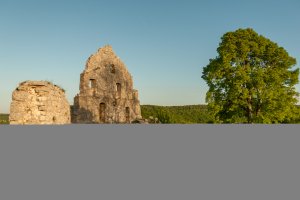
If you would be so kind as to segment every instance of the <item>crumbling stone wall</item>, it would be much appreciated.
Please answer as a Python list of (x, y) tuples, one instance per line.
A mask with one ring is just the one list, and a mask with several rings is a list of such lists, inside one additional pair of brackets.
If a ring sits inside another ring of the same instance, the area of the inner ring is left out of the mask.
[(64, 90), (57, 86), (49, 82), (45, 81), (27, 81), (20, 83), (12, 95), (12, 100), (10, 108), (10, 115), (9, 119), (11, 124), (69, 124), (71, 120), (70, 119), (70, 107), (68, 102), (66, 99)]
[(106, 46), (99, 49), (94, 55), (90, 56), (87, 61), (85, 69), (80, 76), (80, 92), (74, 99), (74, 105), (72, 108), (72, 123), (130, 123), (137, 119), (141, 119), (140, 103), (138, 97), (138, 91), (133, 89), (133, 83), (132, 78), (125, 65), (114, 53), (111, 46)]

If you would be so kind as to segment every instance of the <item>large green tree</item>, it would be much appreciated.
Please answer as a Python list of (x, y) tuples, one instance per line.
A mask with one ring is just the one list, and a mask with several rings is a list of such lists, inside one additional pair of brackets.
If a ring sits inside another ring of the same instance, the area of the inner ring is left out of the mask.
[(292, 119), (298, 94), (294, 87), (298, 82), (299, 69), (294, 69), (296, 63), (296, 59), (290, 56), (286, 50), (270, 40), (261, 35), (257, 34), (253, 29), (239, 29), (233, 32), (229, 32), (223, 35), (220, 43), (217, 49), (218, 55), (216, 58), (210, 60), (209, 64), (204, 68), (202, 78), (207, 82), (209, 89), (206, 95), (206, 101), (210, 110), (215, 117), (216, 122), (227, 123), (281, 123), (288, 122)]

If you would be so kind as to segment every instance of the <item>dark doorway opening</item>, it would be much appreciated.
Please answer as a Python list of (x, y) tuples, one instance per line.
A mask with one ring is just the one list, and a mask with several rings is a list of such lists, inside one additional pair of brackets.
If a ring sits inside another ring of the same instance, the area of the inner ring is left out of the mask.
[(99, 119), (101, 123), (105, 123), (106, 108), (106, 107), (105, 103), (100, 103), (99, 110)]
[(126, 122), (129, 123), (130, 123), (130, 111), (129, 107), (126, 107), (125, 110)]

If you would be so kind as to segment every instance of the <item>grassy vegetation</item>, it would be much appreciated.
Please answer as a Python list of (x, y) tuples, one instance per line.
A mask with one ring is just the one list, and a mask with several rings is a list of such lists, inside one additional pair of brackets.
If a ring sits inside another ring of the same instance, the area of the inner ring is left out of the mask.
[(0, 114), (0, 124), (9, 124), (9, 120), (8, 117), (9, 119), (9, 114)]
[(141, 109), (142, 117), (146, 119), (153, 118), (158, 118), (158, 119), (161, 123), (182, 124), (186, 124), (207, 123), (212, 123), (212, 117), (208, 114), (206, 105), (198, 105), (176, 106), (163, 106), (145, 105), (141, 105)]

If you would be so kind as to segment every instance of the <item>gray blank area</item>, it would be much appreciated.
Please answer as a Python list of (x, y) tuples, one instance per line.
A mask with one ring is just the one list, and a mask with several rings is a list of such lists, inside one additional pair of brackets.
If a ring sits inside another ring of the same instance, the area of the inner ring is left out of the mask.
[(271, 126), (257, 125), (140, 125), (72, 125), (68, 126), (0, 126), (0, 199), (7, 200), (128, 200), (246, 200), (298, 200), (300, 196), (300, 136), (297, 125), (277, 125)]

